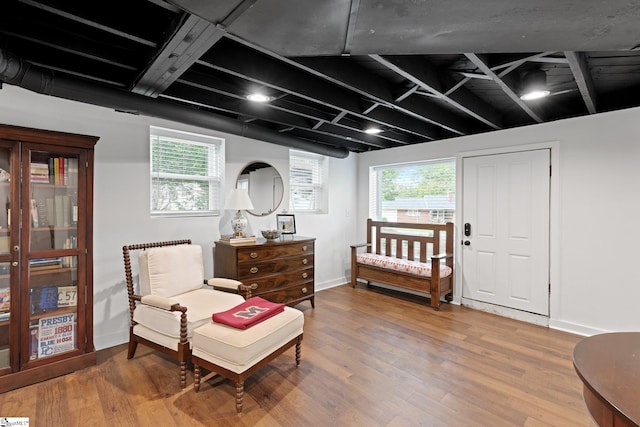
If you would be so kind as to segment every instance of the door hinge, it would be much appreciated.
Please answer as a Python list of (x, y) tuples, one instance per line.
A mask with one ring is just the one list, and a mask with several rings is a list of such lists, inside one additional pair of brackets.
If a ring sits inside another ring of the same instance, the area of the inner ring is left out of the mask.
[(552, 174), (552, 165), (550, 165), (549, 168), (549, 175), (551, 178)]
[(549, 282), (548, 287), (548, 292), (550, 296), (551, 293), (551, 285)]

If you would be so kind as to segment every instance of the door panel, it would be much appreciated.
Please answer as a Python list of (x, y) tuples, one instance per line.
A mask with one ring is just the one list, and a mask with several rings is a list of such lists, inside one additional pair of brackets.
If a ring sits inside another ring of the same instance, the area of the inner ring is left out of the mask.
[(471, 235), (465, 238), (470, 244), (462, 246), (462, 267), (463, 297), (548, 316), (549, 250), (549, 178), (550, 151), (546, 149), (522, 152), (463, 158), (463, 222), (471, 224)]

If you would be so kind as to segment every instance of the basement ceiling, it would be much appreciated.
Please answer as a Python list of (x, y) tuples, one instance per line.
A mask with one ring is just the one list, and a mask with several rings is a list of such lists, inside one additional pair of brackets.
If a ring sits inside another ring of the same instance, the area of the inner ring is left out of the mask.
[[(172, 0), (111, 0), (107, 2), (72, 2), (60, 0), (4, 0), (0, 17), (0, 80), (39, 92), (140, 114), (146, 114), (206, 126), (210, 119), (212, 128), (336, 156), (414, 144), (638, 106), (640, 102), (640, 3), (635, 1), (553, 0), (530, 1), (496, 0), (475, 1), (463, 0), (262, 0), (244, 1)], [(544, 70), (551, 95), (535, 102), (519, 99), (524, 75), (531, 70)], [(246, 100), (246, 94), (258, 89), (272, 99), (260, 105)], [(376, 135), (365, 134), (364, 130), (373, 124), (383, 131)], [(35, 70), (43, 76), (38, 81), (30, 74)]]

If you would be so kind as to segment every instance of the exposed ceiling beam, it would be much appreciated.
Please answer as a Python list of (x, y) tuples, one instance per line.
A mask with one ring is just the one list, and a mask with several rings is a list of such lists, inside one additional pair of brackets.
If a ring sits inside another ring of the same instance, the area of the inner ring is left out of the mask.
[(114, 28), (100, 24), (97, 22), (83, 18), (79, 16), (49, 6), (32, 0), (18, 0), (22, 3), (45, 11), (64, 18), (98, 29), (102, 31), (128, 39), (153, 48), (157, 47), (156, 43), (123, 31), (120, 31)]
[(224, 33), (215, 26), (193, 15), (189, 15), (186, 19), (157, 54), (153, 61), (149, 64), (139, 78), (132, 91), (147, 96), (156, 97), (166, 89), (194, 64), (200, 57), (222, 38)]
[(225, 28), (229, 26), (255, 4), (256, 0), (244, 0), (236, 7), (219, 23), (215, 25), (194, 15), (185, 14), (184, 20), (156, 55), (154, 59), (146, 68), (131, 91), (153, 97), (158, 96), (195, 63), (200, 57), (222, 38), (225, 32)]
[[(237, 45), (232, 48), (223, 49), (218, 46), (203, 56), (198, 63), (207, 67), (247, 80), (245, 91), (250, 91), (251, 81), (255, 85), (268, 87), (275, 90), (297, 96), (311, 102), (341, 111), (345, 111), (354, 116), (366, 120), (371, 120), (371, 116), (362, 114), (362, 98), (356, 94), (347, 92), (323, 79), (318, 79), (302, 71), (298, 68), (291, 67), (274, 58), (260, 55), (245, 47)], [(405, 128), (410, 120), (406, 120), (402, 125), (395, 124), (395, 120), (385, 118), (385, 114), (390, 115), (391, 111), (377, 116), (378, 123), (387, 128), (395, 128), (401, 131), (420, 134), (423, 138), (434, 139), (437, 135), (432, 128), (427, 127), (422, 121), (411, 120), (410, 128)]]
[[(361, 68), (354, 70), (351, 64), (344, 62), (349, 58), (323, 58), (303, 57), (292, 59), (283, 57), (228, 32), (226, 37), (247, 47), (253, 51), (257, 51), (270, 56), (278, 61), (292, 66), (320, 78), (362, 95), (374, 101), (393, 109), (398, 110), (414, 118), (443, 128), (458, 135), (464, 135), (471, 133), (465, 122), (455, 115), (424, 103), (402, 102), (395, 102), (393, 96), (388, 89), (388, 83), (384, 80)], [(422, 135), (428, 139), (438, 139), (442, 136), (433, 131), (433, 135)], [(339, 67), (331, 64), (341, 60)]]
[(519, 97), (492, 69), (475, 53), (465, 53), (465, 56), (471, 61), (483, 72), (493, 79), (493, 80), (502, 90), (506, 95), (510, 98), (532, 118), (538, 123), (542, 123), (544, 120), (535, 112), (522, 100)]
[(403, 57), (383, 57), (379, 55), (369, 55), (369, 57), (413, 83), (421, 87), (452, 106), (491, 127), (495, 129), (502, 129), (502, 124), (501, 119), (498, 113), (490, 106), (465, 89), (461, 88), (451, 95), (445, 95), (440, 83), (441, 79), (436, 69), (425, 60), (420, 62), (408, 60)]
[(356, 25), (358, 12), (360, 3), (360, 0), (351, 0), (350, 13), (349, 11), (347, 30), (344, 43), (343, 54), (349, 54), (351, 50), (352, 43), (355, 32)]
[(583, 99), (590, 114), (595, 114), (597, 111), (596, 94), (592, 78), (590, 73), (585, 54), (581, 52), (566, 51), (565, 54), (567, 60)]

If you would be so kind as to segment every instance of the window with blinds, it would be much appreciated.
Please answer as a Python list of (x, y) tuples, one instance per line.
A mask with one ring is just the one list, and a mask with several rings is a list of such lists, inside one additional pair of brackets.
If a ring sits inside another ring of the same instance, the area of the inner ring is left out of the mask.
[(156, 127), (150, 127), (151, 179), (151, 216), (190, 216), (219, 215), (222, 208), (222, 186), (224, 174), (224, 139)]
[(455, 159), (446, 159), (442, 160), (370, 167), (369, 207), (369, 216), (375, 220), (392, 222), (437, 223), (453, 222), (455, 214)]
[(307, 212), (312, 213), (322, 213), (327, 211), (327, 187), (328, 162), (325, 156), (294, 150), (290, 150), (289, 160), (290, 162), (289, 185), (290, 189), (289, 200), (289, 211), (294, 212), (303, 213)]

